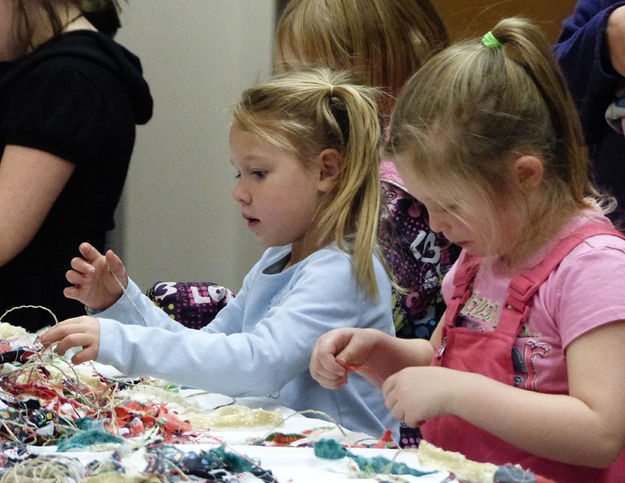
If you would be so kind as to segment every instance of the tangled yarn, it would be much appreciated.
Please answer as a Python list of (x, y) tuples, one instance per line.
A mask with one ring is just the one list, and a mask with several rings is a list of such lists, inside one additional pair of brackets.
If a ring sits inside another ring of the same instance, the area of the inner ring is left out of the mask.
[(314, 452), (315, 456), (325, 459), (340, 459), (344, 457), (349, 457), (355, 462), (360, 470), (369, 474), (387, 474), (404, 475), (421, 476), (434, 473), (433, 471), (423, 471), (410, 468), (407, 464), (395, 462), (380, 456), (376, 456), (370, 458), (355, 454), (351, 452), (337, 441), (333, 439), (324, 438), (318, 441), (314, 445)]

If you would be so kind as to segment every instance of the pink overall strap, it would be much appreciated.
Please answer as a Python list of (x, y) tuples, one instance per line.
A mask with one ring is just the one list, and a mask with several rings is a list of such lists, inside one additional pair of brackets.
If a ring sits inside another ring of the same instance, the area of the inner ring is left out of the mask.
[(457, 269), (454, 276), (453, 283), (454, 290), (451, 299), (447, 305), (445, 316), (445, 325), (449, 327), (454, 327), (455, 323), (458, 314), (461, 308), (467, 301), (471, 294), (471, 287), (476, 274), (479, 268), (482, 259), (467, 252), (463, 251), (460, 258)]
[(523, 273), (512, 279), (509, 285), (509, 292), (502, 313), (501, 317), (496, 329), (510, 335), (516, 336), (521, 326), (527, 319), (532, 302), (532, 298), (542, 284), (557, 267), (566, 256), (586, 238), (599, 235), (614, 235), (625, 240), (625, 236), (612, 227), (604, 223), (594, 222), (582, 226), (565, 238), (561, 240), (539, 264), (527, 272)]

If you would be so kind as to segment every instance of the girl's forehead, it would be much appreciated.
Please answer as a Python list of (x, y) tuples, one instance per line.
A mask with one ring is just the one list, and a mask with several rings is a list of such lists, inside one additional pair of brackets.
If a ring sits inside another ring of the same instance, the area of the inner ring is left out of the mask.
[(422, 203), (428, 205), (439, 205), (444, 207), (457, 204), (462, 200), (465, 202), (471, 199), (471, 194), (467, 187), (463, 188), (450, 180), (446, 183), (445, 180), (426, 180), (413, 170), (400, 170), (400, 175), (409, 194)]

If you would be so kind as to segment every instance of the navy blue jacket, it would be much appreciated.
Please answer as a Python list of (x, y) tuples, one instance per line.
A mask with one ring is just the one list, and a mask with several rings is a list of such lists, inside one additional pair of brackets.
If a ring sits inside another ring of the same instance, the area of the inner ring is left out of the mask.
[(607, 107), (614, 99), (614, 92), (625, 83), (625, 79), (615, 71), (610, 62), (608, 46), (605, 31), (608, 17), (615, 8), (625, 5), (625, 1), (603, 0), (579, 0), (572, 16), (564, 21), (561, 35), (555, 47), (555, 53), (580, 111), (581, 120), (593, 163), (595, 184), (603, 191), (615, 196), (619, 205), (616, 212), (609, 215), (621, 230), (625, 229), (625, 138), (609, 127), (604, 117)]

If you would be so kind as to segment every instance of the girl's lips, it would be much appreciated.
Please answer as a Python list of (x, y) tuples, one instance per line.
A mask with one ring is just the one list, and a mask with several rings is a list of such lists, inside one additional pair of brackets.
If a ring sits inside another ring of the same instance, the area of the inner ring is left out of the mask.
[(246, 219), (248, 227), (251, 228), (252, 228), (257, 225), (260, 221), (259, 219), (254, 218), (245, 216), (244, 218)]

